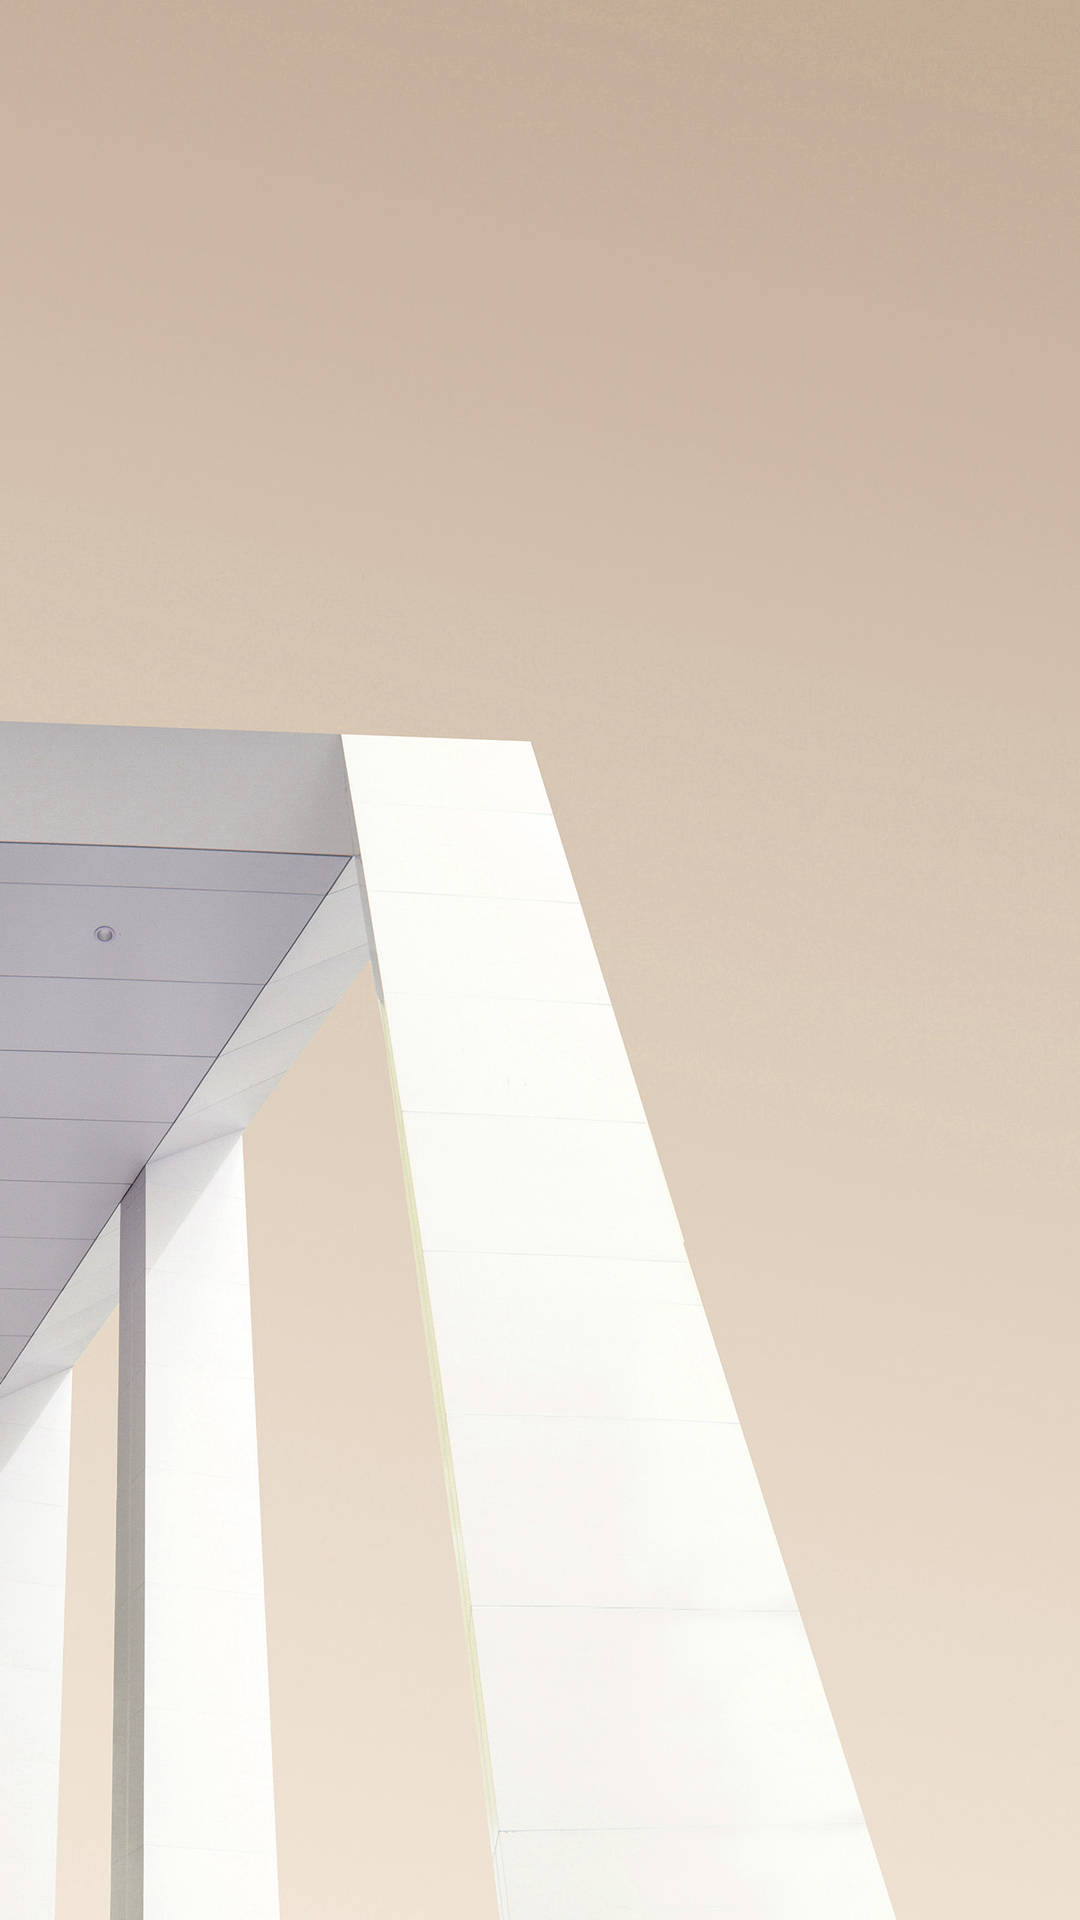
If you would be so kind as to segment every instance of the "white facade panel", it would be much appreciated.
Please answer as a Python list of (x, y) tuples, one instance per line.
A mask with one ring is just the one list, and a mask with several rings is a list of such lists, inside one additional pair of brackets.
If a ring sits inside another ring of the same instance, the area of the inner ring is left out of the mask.
[(610, 1005), (542, 1000), (453, 1000), (431, 995), (392, 993), (387, 998), (393, 1021), (395, 1067), (401, 1104), (407, 1110), (465, 1114), (643, 1122), (645, 1116)]
[(371, 890), (562, 902), (576, 901), (576, 891), (551, 814), (407, 806), (365, 806), (367, 831), (361, 847), (366, 881)]
[(793, 1920), (891, 1920), (891, 1909), (869, 1838), (861, 1820), (833, 1827), (741, 1832), (715, 1829), (613, 1832), (520, 1833), (501, 1836), (498, 1861), (509, 1920), (635, 1920)]
[(413, 1110), (407, 1112), (407, 1134), (423, 1244), (437, 1251), (531, 1253), (669, 1260), (680, 1258), (684, 1245), (646, 1125), (515, 1116), (445, 1115)]
[(499, 1895), (505, 1920), (825, 1920), (885, 1920), (890, 1910), (819, 1679), (685, 1256), (681, 1236), (587, 932), (528, 747), (344, 740), (392, 1064), (444, 1425), (457, 1544), (476, 1661)]
[[(375, 949), (430, 1333), (455, 1533), (476, 1670), (498, 1890), (506, 1920), (888, 1920), (888, 1900), (690, 1269), (674, 1212), (535, 759), (522, 743), (349, 738), (342, 741), (359, 861), (334, 740), (9, 728), (8, 832), (38, 831), (40, 843), (0, 845), (0, 884), (10, 909), (0, 935), (0, 1067), (9, 1064), (0, 1139), (0, 1372), (14, 1364), (0, 1391), (0, 1912), (41, 1920), (53, 1913), (70, 1390), (68, 1367), (121, 1292), (113, 1920), (277, 1920), (278, 1903), (241, 1129)], [(138, 819), (164, 846), (49, 846), (63, 818), (92, 840)]]
[(633, 1419), (735, 1421), (735, 1410), (690, 1270), (684, 1261), (600, 1260), (576, 1257), (429, 1253), (424, 1264), (446, 1402), (462, 1415), (561, 1416)]
[(431, 739), (412, 737), (364, 736), (362, 756), (352, 755), (349, 762), (349, 779), (354, 807), (400, 805), (480, 811), (550, 813), (551, 809), (533, 752), (524, 743), (493, 740)]
[(739, 1426), (679, 1420), (453, 1415), (449, 1423), (458, 1498), (473, 1604), (479, 1607), (681, 1608), (750, 1611), (792, 1609), (794, 1598)]
[(163, 1920), (197, 1912), (201, 1920), (277, 1920), (276, 1852), (242, 1150), (238, 1137), (152, 1161), (123, 1204), (121, 1264), (121, 1391), (113, 1901), (113, 1920)]
[(205, 1906), (207, 1885), (213, 1884), (221, 1912), (227, 1912), (232, 1920), (265, 1920), (266, 1915), (275, 1911), (278, 1897), (276, 1867), (266, 1852), (248, 1855), (206, 1848), (162, 1848), (147, 1846), (145, 1858), (145, 1910), (157, 1920), (192, 1920), (210, 1910)]
[(427, 894), (406, 894), (369, 888), (371, 915), (378, 928), (379, 962), (388, 991), (430, 993), (456, 998), (607, 1002), (606, 988), (580, 910), (573, 902)]
[(474, 1615), (500, 1830), (698, 1826), (737, 1828), (830, 1825), (857, 1817), (857, 1801), (797, 1613), (581, 1608), (477, 1608)]
[(0, 1911), (22, 1920), (53, 1920), (55, 1905), (62, 1671), (70, 1441), (71, 1375), (68, 1371), (0, 1398)]

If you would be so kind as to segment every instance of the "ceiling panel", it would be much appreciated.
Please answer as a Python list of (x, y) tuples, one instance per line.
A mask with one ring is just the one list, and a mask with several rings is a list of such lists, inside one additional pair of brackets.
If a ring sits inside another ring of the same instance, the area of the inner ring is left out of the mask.
[(118, 1299), (119, 1273), (120, 1211), (118, 1205), (101, 1231), (95, 1235), (85, 1255), (47, 1311), (35, 1332), (24, 1345), (13, 1370), (0, 1380), (0, 1396), (49, 1377), (74, 1364), (114, 1309)]
[(276, 891), (322, 897), (348, 863), (339, 856), (129, 847), (67, 845), (50, 843), (0, 842), (0, 882), (94, 886), (138, 886), (216, 890)]
[(262, 984), (301, 931), (318, 904), (316, 897), (278, 892), (64, 886), (0, 883), (0, 975), (43, 975), (79, 978), (208, 981)]
[(61, 1287), (82, 1259), (90, 1244), (90, 1236), (69, 1237), (21, 1237), (11, 1235), (0, 1238), (0, 1287), (34, 1288), (48, 1295)]
[(187, 1101), (215, 1058), (212, 1054), (178, 1055), (10, 1051), (0, 1054), (0, 1112), (24, 1118), (87, 1118), (169, 1122)]
[(366, 947), (368, 939), (367, 925), (355, 868), (337, 884), (299, 935), (278, 970), (278, 979), (308, 968), (342, 953)]
[(67, 1237), (95, 1235), (114, 1209), (130, 1181), (123, 1180), (113, 1183), (30, 1182), (0, 1178), (0, 1235), (33, 1236), (39, 1234)]
[(134, 1179), (166, 1130), (160, 1122), (143, 1123), (122, 1120), (20, 1119), (0, 1117), (0, 1165), (5, 1179), (14, 1181), (123, 1182), (125, 1186)]
[(26, 1336), (0, 1336), (0, 1379), (7, 1373), (18, 1357), (26, 1343)]
[(308, 1018), (313, 1010), (328, 1011), (336, 1005), (345, 989), (367, 961), (367, 947), (359, 947), (341, 954), (337, 954), (294, 974), (283, 969), (260, 995), (244, 1024), (243, 1034), (237, 1034), (237, 1044), (245, 1044), (278, 1031), (293, 1021)]
[[(0, 1381), (45, 1316), (64, 1315), (65, 1289), (136, 1175), (187, 1104), (348, 863), (342, 857), (0, 843)], [(101, 925), (113, 929), (111, 940), (94, 937)]]
[(217, 1054), (258, 992), (257, 987), (149, 981), (87, 981), (34, 977), (8, 978), (0, 991), (0, 1050), (17, 1049), (120, 1053)]
[(40, 1290), (22, 1289), (13, 1287), (0, 1290), (0, 1338), (15, 1335), (28, 1336), (33, 1333), (47, 1311), (50, 1303), (49, 1296)]
[(369, 963), (366, 924), (355, 864), (351, 865), (320, 904), (314, 916), (199, 1087), (188, 1106), (156, 1150), (155, 1160), (183, 1150), (192, 1144), (245, 1128), (350, 982)]

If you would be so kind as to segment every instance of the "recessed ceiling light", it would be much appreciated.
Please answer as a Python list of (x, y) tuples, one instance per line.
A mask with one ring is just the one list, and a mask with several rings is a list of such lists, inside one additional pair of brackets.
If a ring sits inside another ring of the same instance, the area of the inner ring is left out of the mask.
[(94, 937), (100, 942), (104, 943), (111, 942), (116, 936), (116, 928), (104, 924), (97, 927), (94, 931)]

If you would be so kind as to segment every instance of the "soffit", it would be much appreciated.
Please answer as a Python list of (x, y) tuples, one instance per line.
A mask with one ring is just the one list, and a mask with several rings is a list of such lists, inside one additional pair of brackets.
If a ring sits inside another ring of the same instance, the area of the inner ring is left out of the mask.
[(169, 1130), (346, 867), (344, 856), (0, 842), (0, 1379), (6, 1372), (113, 1212), (121, 1195)]

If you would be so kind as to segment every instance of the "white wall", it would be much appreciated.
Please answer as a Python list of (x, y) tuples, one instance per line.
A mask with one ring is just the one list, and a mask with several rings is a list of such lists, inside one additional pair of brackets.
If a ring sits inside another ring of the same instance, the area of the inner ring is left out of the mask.
[(891, 1910), (686, 1257), (667, 1190), (532, 751), (526, 744), (348, 737), (345, 747), (402, 1129), (477, 1683), (497, 1880), (506, 1920), (886, 1920)]
[(71, 1374), (69, 1370), (0, 1398), (0, 1913), (14, 1920), (51, 1920), (55, 1907), (61, 1697), (70, 1444)]
[(236, 1136), (152, 1162), (124, 1202), (121, 1249), (121, 1462), (118, 1513), (117, 1683), (114, 1794), (113, 1920), (278, 1920), (278, 1895), (242, 1146)]

